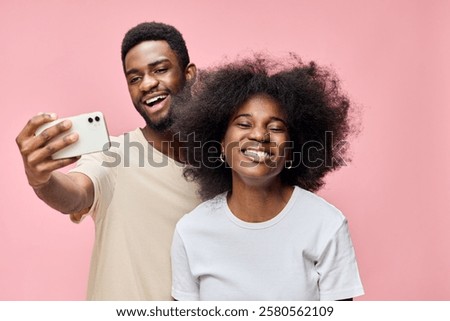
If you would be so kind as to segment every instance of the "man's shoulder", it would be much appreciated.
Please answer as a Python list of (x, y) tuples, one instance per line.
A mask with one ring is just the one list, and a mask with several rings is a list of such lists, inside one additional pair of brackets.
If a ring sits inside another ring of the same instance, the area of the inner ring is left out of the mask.
[(220, 214), (220, 210), (224, 208), (226, 199), (225, 197), (225, 193), (218, 195), (212, 199), (205, 201), (201, 203), (195, 208), (190, 212), (182, 217), (182, 218), (179, 222), (180, 225), (186, 225), (195, 224), (199, 221), (207, 221), (214, 218), (216, 216)]
[(113, 142), (121, 144), (121, 145), (126, 142), (146, 142), (145, 138), (144, 137), (140, 128), (136, 128), (135, 130), (129, 131), (119, 135), (110, 136), (110, 141)]

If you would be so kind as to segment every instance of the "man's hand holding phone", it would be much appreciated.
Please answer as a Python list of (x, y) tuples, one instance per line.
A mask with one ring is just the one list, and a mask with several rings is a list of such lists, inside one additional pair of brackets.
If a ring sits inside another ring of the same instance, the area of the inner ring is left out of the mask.
[(109, 149), (110, 144), (109, 137), (103, 114), (100, 112), (94, 112), (63, 119), (58, 119), (54, 113), (41, 113), (33, 117), (27, 124), (16, 139), (20, 151), (22, 156), (28, 180), (30, 185), (35, 188), (46, 184), (50, 179), (53, 171), (71, 164), (78, 160), (80, 155), (88, 153), (96, 152)]
[(25, 170), (29, 184), (34, 188), (44, 185), (49, 181), (52, 172), (57, 169), (67, 166), (77, 161), (78, 157), (54, 160), (51, 156), (56, 152), (78, 141), (79, 136), (76, 132), (66, 135), (61, 135), (71, 129), (73, 123), (69, 120), (65, 120), (44, 130), (40, 134), (36, 135), (36, 130), (43, 125), (56, 120), (57, 116), (53, 113), (41, 113), (31, 118), (16, 138), (16, 142), (18, 146), (23, 159)]

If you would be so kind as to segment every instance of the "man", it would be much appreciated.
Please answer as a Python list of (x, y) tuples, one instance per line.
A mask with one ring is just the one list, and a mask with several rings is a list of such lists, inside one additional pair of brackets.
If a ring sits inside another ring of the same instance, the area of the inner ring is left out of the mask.
[(171, 108), (172, 97), (188, 83), (194, 81), (196, 74), (196, 66), (190, 62), (185, 43), (181, 34), (173, 27), (165, 24), (152, 22), (140, 24), (128, 31), (122, 42), (122, 62), (132, 102), (145, 121), (146, 126), (112, 139), (112, 146), (108, 152), (82, 156), (75, 169), (66, 174), (54, 171), (77, 161), (77, 158), (58, 160), (50, 159), (53, 153), (75, 142), (79, 138), (75, 133), (50, 141), (54, 137), (68, 130), (71, 126), (70, 121), (65, 121), (47, 129), (38, 135), (33, 134), (39, 126), (56, 118), (55, 114), (45, 113), (34, 116), (23, 129), (16, 139), (22, 156), (28, 181), (38, 196), (51, 207), (63, 213), (69, 213), (73, 222), (80, 222), (85, 215), (91, 215), (96, 225), (96, 234), (91, 264), (88, 288), (88, 300), (170, 300), (170, 245), (175, 224), (181, 216), (191, 210), (198, 202), (194, 187), (183, 179), (178, 145), (169, 129), (172, 117)]

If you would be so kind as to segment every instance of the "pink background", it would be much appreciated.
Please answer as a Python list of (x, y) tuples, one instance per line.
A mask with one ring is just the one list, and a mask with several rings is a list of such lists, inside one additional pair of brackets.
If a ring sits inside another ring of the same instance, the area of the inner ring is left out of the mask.
[(119, 49), (123, 34), (138, 22), (156, 20), (173, 24), (184, 33), (192, 59), (200, 68), (218, 62), (224, 57), (264, 49), (278, 56), (293, 50), (305, 58), (334, 67), (343, 81), (343, 87), (362, 108), (363, 132), (353, 144), (353, 163), (329, 177), (327, 186), (319, 193), (344, 211), (349, 220), (366, 294), (361, 300), (450, 300), (450, 214), (448, 202), (450, 198), (450, 145), (449, 137), (450, 106), (450, 1), (380, 1), (336, 0), (220, 1), (132, 1), (58, 1), (4, 1), (0, 2), (0, 81), (1, 87), (0, 104), (3, 114), (1, 184), (0, 241), (0, 300), (84, 300), (94, 228), (89, 218), (80, 225), (72, 224), (67, 217), (54, 211), (41, 202), (27, 185), (20, 156), (14, 139), (29, 118), (40, 111), (55, 111), (62, 117), (101, 109), (106, 114), (111, 134), (119, 134), (143, 124), (130, 101), (121, 67)]

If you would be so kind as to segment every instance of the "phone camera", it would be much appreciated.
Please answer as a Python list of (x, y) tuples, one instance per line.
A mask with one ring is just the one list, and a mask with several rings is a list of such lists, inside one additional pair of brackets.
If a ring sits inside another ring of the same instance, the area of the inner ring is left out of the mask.
[(89, 123), (92, 123), (93, 121), (93, 120), (90, 116), (88, 119)]
[(98, 116), (96, 116), (95, 119), (98, 123), (100, 121), (100, 117)]

